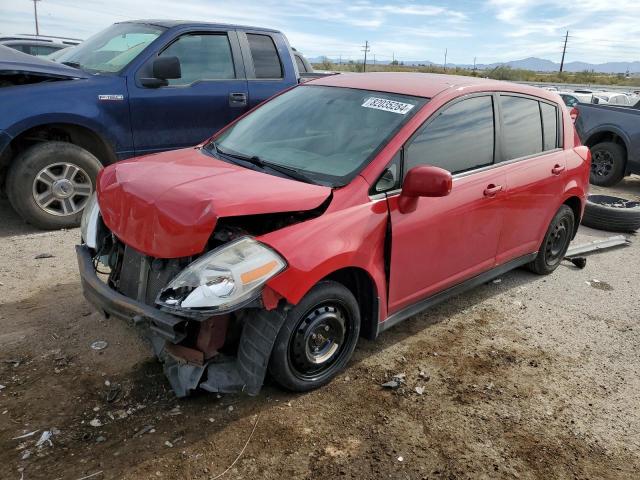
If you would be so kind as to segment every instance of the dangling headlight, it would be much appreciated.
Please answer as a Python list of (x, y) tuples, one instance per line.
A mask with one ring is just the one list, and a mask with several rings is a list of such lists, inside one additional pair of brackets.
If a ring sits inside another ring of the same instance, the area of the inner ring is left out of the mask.
[(94, 192), (85, 206), (81, 220), (81, 234), (82, 240), (89, 248), (96, 249), (97, 247), (98, 223), (98, 219), (100, 212), (96, 193)]
[(275, 252), (263, 244), (249, 237), (243, 237), (204, 255), (189, 265), (170, 282), (159, 294), (155, 303), (173, 309), (204, 311), (224, 311), (253, 300), (259, 293), (265, 282), (286, 268), (286, 262)]

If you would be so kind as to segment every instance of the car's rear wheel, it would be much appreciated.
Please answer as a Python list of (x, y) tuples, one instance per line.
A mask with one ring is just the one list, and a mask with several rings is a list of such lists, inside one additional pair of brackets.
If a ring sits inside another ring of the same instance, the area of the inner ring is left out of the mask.
[(601, 142), (591, 148), (592, 159), (590, 177), (590, 183), (599, 186), (611, 186), (616, 184), (624, 177), (626, 156), (624, 148), (619, 144), (612, 142)]
[(282, 387), (295, 391), (308, 391), (319, 387), (327, 383), (345, 367), (352, 355), (358, 339), (360, 328), (360, 315), (357, 301), (351, 292), (341, 284), (331, 281), (323, 281), (317, 285), (294, 307), (288, 312), (285, 322), (276, 339), (269, 365), (270, 374)]
[(30, 147), (15, 158), (9, 171), (7, 179), (7, 193), (12, 206), (27, 222), (41, 229), (55, 229), (78, 226), (83, 210), (94, 190), (95, 179), (102, 165), (94, 155), (79, 146), (64, 142), (43, 142)]
[(565, 255), (573, 236), (575, 224), (575, 217), (571, 208), (566, 205), (562, 205), (552, 220), (546, 233), (541, 246), (534, 261), (528, 264), (528, 268), (535, 273), (542, 275), (550, 274), (559, 266)]

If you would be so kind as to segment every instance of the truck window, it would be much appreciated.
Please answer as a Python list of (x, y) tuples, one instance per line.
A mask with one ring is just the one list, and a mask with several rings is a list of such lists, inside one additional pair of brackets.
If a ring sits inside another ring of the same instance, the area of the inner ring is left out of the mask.
[(540, 111), (537, 100), (527, 98), (501, 95), (500, 99), (501, 103), (503, 126), (503, 148), (504, 160), (510, 160), (535, 154), (541, 152), (543, 144), (542, 137), (542, 128)]
[(182, 78), (169, 80), (169, 85), (178, 86), (189, 85), (202, 80), (210, 80), (231, 79), (235, 78), (235, 70), (229, 41), (227, 34), (188, 34), (181, 37), (162, 52), (160, 56), (176, 56), (180, 61)]
[(255, 78), (264, 78), (275, 79), (283, 77), (282, 65), (272, 38), (268, 35), (252, 34), (247, 34), (247, 36), (254, 65)]
[(295, 60), (298, 68), (299, 73), (307, 73), (307, 71), (303, 61), (302, 60), (298, 55), (294, 55)]
[(557, 122), (558, 115), (557, 114), (557, 108), (547, 103), (540, 102), (540, 109), (542, 117), (543, 127), (543, 141), (544, 143), (543, 148), (545, 151), (554, 149), (558, 147)]
[(494, 120), (493, 101), (491, 96), (480, 96), (461, 101), (440, 112), (434, 120), (423, 127), (405, 149), (405, 161), (404, 174), (417, 165), (430, 165), (439, 167), (449, 171), (453, 174), (492, 164), (494, 157)]

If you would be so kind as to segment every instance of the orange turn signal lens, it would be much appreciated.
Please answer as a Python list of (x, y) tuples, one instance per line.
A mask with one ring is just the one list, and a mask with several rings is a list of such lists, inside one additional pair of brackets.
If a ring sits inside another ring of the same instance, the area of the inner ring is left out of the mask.
[(240, 276), (242, 283), (246, 285), (266, 275), (274, 269), (278, 264), (275, 260), (266, 264), (254, 269), (244, 273)]

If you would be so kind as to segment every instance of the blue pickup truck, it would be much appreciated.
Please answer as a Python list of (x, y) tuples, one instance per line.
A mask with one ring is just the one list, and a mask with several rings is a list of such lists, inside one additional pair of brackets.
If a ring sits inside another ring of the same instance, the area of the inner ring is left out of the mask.
[(300, 74), (286, 36), (275, 30), (230, 25), (159, 20), (135, 21), (114, 24), (81, 44), (66, 50), (53, 63), (0, 46), (0, 187), (7, 195), (14, 209), (28, 222), (44, 230), (78, 225), (82, 211), (94, 189), (95, 176), (103, 165), (134, 156), (195, 145), (249, 109), (271, 96), (298, 83)]
[(601, 105), (577, 103), (574, 108), (575, 126), (582, 143), (590, 148), (592, 155), (590, 182), (595, 185), (604, 186), (613, 186), (622, 180), (624, 176), (632, 174), (640, 174), (640, 101), (633, 106)]

